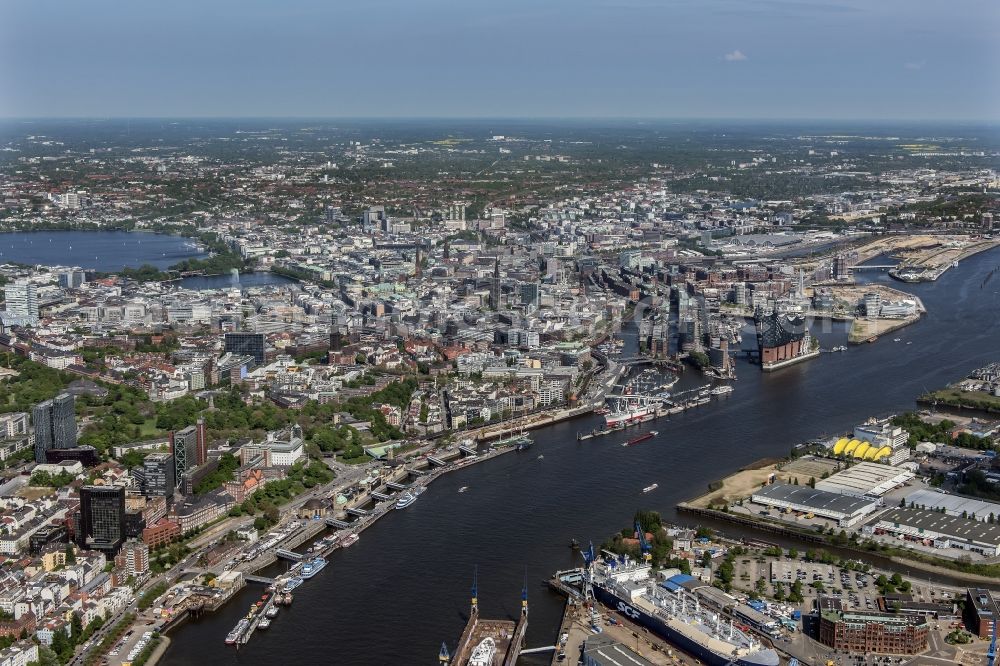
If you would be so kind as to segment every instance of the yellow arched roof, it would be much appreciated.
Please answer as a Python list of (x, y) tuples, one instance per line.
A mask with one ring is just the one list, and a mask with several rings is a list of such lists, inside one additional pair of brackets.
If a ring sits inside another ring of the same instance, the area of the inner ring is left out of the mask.
[(873, 460), (880, 450), (877, 446), (872, 445), (863, 456), (864, 460)]
[(890, 455), (892, 451), (891, 447), (887, 446), (884, 446), (876, 452), (872, 459), (877, 461), (881, 459)]
[(863, 458), (865, 454), (871, 447), (869, 442), (865, 441), (854, 450), (853, 454), (855, 458)]
[(840, 455), (844, 450), (849, 442), (848, 438), (841, 438), (834, 444), (833, 451), (834, 455)]
[(855, 439), (849, 442), (843, 452), (846, 454), (852, 453), (861, 443), (859, 440)]

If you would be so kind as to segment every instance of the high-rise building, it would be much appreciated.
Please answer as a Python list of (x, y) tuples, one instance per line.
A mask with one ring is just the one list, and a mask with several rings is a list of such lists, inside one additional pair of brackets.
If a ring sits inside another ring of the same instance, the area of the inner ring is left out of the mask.
[(35, 435), (35, 461), (42, 463), (46, 462), (45, 452), (52, 449), (70, 449), (76, 447), (77, 439), (77, 430), (75, 416), (74, 397), (67, 393), (62, 393), (54, 398), (40, 403), (33, 408), (32, 413)]
[(76, 522), (76, 542), (82, 548), (98, 550), (113, 558), (120, 549), (125, 537), (126, 528), (125, 491), (124, 487), (100, 486), (85, 486), (80, 489), (80, 507), (79, 518)]
[(257, 365), (263, 365), (265, 361), (265, 337), (263, 333), (228, 333), (224, 335), (225, 352), (240, 355), (249, 355), (253, 357)]
[(196, 424), (170, 434), (170, 444), (175, 470), (175, 485), (180, 482), (185, 472), (203, 465), (207, 460), (207, 446), (204, 420), (200, 418)]
[(536, 308), (538, 307), (540, 300), (540, 285), (536, 282), (531, 282), (521, 284), (521, 301), (523, 305)]
[(20, 279), (4, 287), (7, 312), (22, 319), (26, 324), (34, 326), (38, 324), (39, 316), (39, 308), (36, 285), (25, 279)]
[(59, 274), (58, 278), (59, 286), (63, 288), (77, 289), (87, 282), (86, 273), (83, 271), (75, 270), (71, 270)]
[(497, 312), (500, 308), (501, 295), (500, 260), (498, 255), (495, 260), (494, 269), (490, 284), (489, 301), (490, 299), (490, 309)]
[(143, 494), (147, 497), (164, 497), (169, 503), (172, 499), (177, 483), (174, 456), (168, 453), (151, 453), (143, 460), (144, 484), (144, 490)]
[(128, 576), (140, 577), (148, 573), (150, 569), (149, 552), (149, 546), (141, 541), (135, 540), (129, 540), (123, 544), (120, 554), (115, 558), (116, 565), (123, 568)]

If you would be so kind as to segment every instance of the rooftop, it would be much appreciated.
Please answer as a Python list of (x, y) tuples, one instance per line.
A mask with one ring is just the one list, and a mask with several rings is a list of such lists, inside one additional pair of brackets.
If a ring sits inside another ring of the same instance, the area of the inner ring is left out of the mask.
[(836, 512), (851, 515), (868, 507), (872, 504), (872, 500), (812, 488), (808, 486), (798, 486), (779, 483), (763, 487), (754, 492), (754, 496), (761, 496), (774, 500), (792, 503), (813, 508), (817, 510)]
[(943, 535), (955, 540), (1000, 545), (1000, 525), (984, 523), (977, 520), (953, 516), (935, 511), (904, 508), (896, 508), (880, 516), (876, 522), (885, 522), (912, 527), (923, 533)]

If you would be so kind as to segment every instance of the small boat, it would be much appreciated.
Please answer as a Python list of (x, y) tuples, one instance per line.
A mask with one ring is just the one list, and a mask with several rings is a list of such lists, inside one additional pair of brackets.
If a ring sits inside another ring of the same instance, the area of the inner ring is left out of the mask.
[(912, 341), (907, 341), (906, 343), (907, 345), (911, 345), (912, 343)]
[(539, 455), (537, 458), (537, 460), (541, 460), (544, 459), (544, 455)]
[(462, 486), (458, 491), (459, 493), (463, 493), (467, 491), (468, 490), (468, 486)]
[(258, 623), (258, 628), (262, 630), (268, 629), (271, 624), (271, 620), (265, 617)]
[(710, 394), (715, 396), (719, 396), (728, 394), (733, 392), (734, 388), (732, 386), (724, 385), (713, 388), (710, 390)]
[(653, 483), (642, 490), (643, 493), (648, 493), (658, 488), (658, 483)]
[(341, 544), (341, 547), (345, 548), (350, 546), (356, 543), (360, 538), (360, 536), (356, 534), (350, 534), (345, 538)]
[(893, 342), (899, 342), (902, 340), (899, 338), (894, 338)]
[(278, 615), (279, 611), (278, 607), (274, 605), (269, 607), (265, 613), (266, 618), (274, 618)]

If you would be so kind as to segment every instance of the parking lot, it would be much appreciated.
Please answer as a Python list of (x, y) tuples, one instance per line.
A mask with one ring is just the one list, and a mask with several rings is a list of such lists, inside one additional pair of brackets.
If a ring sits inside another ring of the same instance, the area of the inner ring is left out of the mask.
[[(877, 611), (880, 591), (875, 581), (882, 572), (872, 570), (868, 572), (846, 569), (820, 562), (807, 562), (800, 558), (794, 559), (763, 556), (745, 556), (736, 559), (736, 587), (748, 592), (755, 591), (765, 598), (773, 598), (779, 583), (786, 598), (795, 582), (800, 583), (804, 600), (800, 607), (804, 614), (811, 611), (815, 597), (822, 595), (840, 598), (845, 609)], [(915, 601), (939, 601), (952, 598), (959, 590), (940, 585), (912, 579), (909, 591)], [(884, 572), (887, 577), (891, 577), (891, 572)]]

